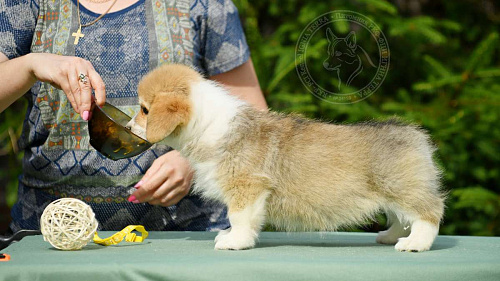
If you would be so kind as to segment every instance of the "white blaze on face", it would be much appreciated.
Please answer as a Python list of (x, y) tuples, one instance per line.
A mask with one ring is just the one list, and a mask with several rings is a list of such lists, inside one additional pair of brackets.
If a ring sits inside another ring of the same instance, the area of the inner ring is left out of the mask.
[(137, 115), (129, 121), (126, 126), (128, 128), (135, 134), (139, 136), (144, 139), (146, 139), (146, 128), (144, 128), (138, 125), (138, 124), (135, 120), (138, 115)]

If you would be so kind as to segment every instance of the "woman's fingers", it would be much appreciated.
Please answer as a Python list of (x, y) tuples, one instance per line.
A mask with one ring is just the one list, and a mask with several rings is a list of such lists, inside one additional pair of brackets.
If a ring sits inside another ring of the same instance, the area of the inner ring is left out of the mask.
[(80, 95), (76, 99), (78, 103), (79, 112), (84, 120), (88, 120), (92, 101), (92, 91), (91, 84), (89, 80), (89, 76), (88, 73), (94, 69), (89, 62), (80, 58), (76, 67), (76, 72), (78, 76), (78, 82), (80, 89)]
[(89, 120), (92, 103), (92, 89), (94, 89), (96, 98), (97, 105), (103, 107), (105, 100), (105, 88), (103, 80), (93, 67), (90, 62), (83, 60), (79, 60), (75, 70), (68, 74), (68, 78), (71, 84), (73, 98), (76, 105), (75, 109), (85, 121)]
[(184, 181), (183, 181), (182, 185), (174, 189), (163, 198), (158, 204), (159, 205), (166, 207), (171, 206), (176, 204), (189, 193), (191, 181), (191, 178), (188, 179)]
[(148, 202), (149, 204), (154, 205), (161, 205), (166, 203), (170, 200), (173, 195), (177, 193), (170, 179), (168, 179), (165, 183), (160, 186), (151, 196), (151, 198)]
[(79, 77), (80, 91), (79, 102), (78, 109), (79, 107), (79, 112), (82, 118), (83, 119), (87, 121), (89, 118), (92, 96), (92, 90), (90, 84), (88, 80), (88, 75), (83, 72), (80, 72)]
[[(131, 195), (134, 196), (128, 201), (133, 201), (137, 200), (142, 203), (145, 202), (149, 202), (154, 199), (153, 196), (156, 192), (162, 192), (164, 190), (158, 191), (163, 185), (165, 188), (169, 187), (164, 185), (170, 185), (169, 179), (173, 172), (173, 168), (168, 164), (163, 164), (157, 165), (153, 164), (151, 168), (149, 169), (147, 174), (143, 178), (142, 182), (139, 186), (135, 186), (139, 189)], [(156, 172), (150, 172), (150, 170), (156, 168)]]
[(180, 171), (174, 171), (169, 177), (152, 195), (152, 199), (149, 204), (160, 204), (164, 205), (170, 201), (174, 197), (179, 193), (182, 193), (186, 187), (185, 186), (185, 175), (181, 174)]
[(62, 89), (65, 93), (74, 110), (81, 115), (84, 120), (88, 120), (90, 116), (90, 111), (93, 99), (91, 90), (95, 90), (96, 102), (99, 106), (103, 106), (105, 101), (105, 87), (102, 79), (89, 61), (78, 57), (64, 56), (49, 54), (34, 54), (32, 70), (34, 76), (39, 80), (43, 82), (47, 82), (57, 88)]
[(90, 70), (88, 76), (89, 74), (89, 78), (91, 85), (91, 86), (94, 90), (97, 105), (101, 107), (104, 106), (106, 98), (105, 89), (105, 85), (102, 79), (98, 73), (94, 70)]
[[(161, 173), (158, 173), (163, 163), (158, 161), (154, 161), (151, 167), (147, 171), (143, 178), (135, 185), (136, 190), (127, 200), (134, 203), (145, 202), (149, 198), (154, 191), (155, 186), (151, 184), (150, 179), (152, 177), (155, 175), (157, 176), (161, 176)], [(165, 175), (165, 180), (167, 178)], [(145, 183), (148, 182), (148, 184)]]
[[(135, 187), (139, 188), (147, 182), (150, 186), (151, 180), (152, 178), (154, 183), (155, 179), (160, 183), (167, 179), (168, 177), (166, 174), (165, 167), (164, 167), (166, 163), (162, 161), (157, 160), (162, 159), (163, 161), (163, 156), (156, 160), (155, 160), (151, 166), (146, 172), (142, 179), (137, 183)], [(164, 169), (163, 170), (161, 174), (160, 169)]]
[(181, 200), (188, 194), (186, 193), (184, 194), (176, 194), (175, 197), (174, 197), (166, 202), (167, 203), (160, 203), (161, 206), (166, 207), (171, 206), (176, 204)]
[(136, 184), (137, 190), (129, 197), (128, 201), (135, 203), (148, 203), (154, 205), (170, 206), (178, 202), (189, 193), (191, 182), (194, 174), (189, 165), (189, 162), (176, 151), (171, 151), (155, 160), (141, 181)]
[(152, 194), (152, 199), (148, 203), (152, 205), (170, 206), (177, 203), (185, 196), (189, 193), (189, 189), (190, 179), (189, 183), (184, 178), (176, 179), (175, 176), (170, 178), (159, 188)]
[(67, 97), (73, 107), (74, 110), (78, 113), (80, 113), (79, 106), (79, 101), (78, 103), (75, 97), (80, 96), (80, 86), (78, 82), (78, 77), (76, 71), (70, 71), (68, 74), (67, 79), (67, 83), (70, 88), (67, 92), (64, 88), (63, 91), (65, 91)]

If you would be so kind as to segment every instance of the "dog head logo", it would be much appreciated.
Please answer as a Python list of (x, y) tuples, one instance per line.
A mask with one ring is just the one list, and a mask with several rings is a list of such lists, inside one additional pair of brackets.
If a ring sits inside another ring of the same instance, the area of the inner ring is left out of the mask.
[[(324, 101), (334, 104), (346, 104), (355, 103), (367, 98), (381, 86), (389, 69), (390, 59), (390, 53), (387, 40), (381, 29), (369, 18), (359, 13), (347, 10), (337, 10), (320, 15), (313, 20), (304, 28), (297, 41), (295, 52), (295, 59), (296, 69), (299, 79), (307, 90), (316, 97)], [(332, 27), (342, 23), (354, 30), (344, 35), (334, 34)], [(324, 48), (323, 42), (328, 44), (323, 53), (317, 51), (317, 47)]]
[(329, 43), (327, 51), (328, 53), (328, 58), (323, 63), (324, 68), (337, 74), (338, 84), (337, 88), (340, 90), (342, 85), (349, 86), (352, 82), (363, 70), (363, 63), (360, 54), (361, 52), (365, 56), (367, 61), (372, 67), (376, 67), (373, 63), (364, 49), (356, 43), (356, 35), (354, 31), (351, 31), (345, 38), (337, 37), (329, 27), (326, 31), (326, 36)]

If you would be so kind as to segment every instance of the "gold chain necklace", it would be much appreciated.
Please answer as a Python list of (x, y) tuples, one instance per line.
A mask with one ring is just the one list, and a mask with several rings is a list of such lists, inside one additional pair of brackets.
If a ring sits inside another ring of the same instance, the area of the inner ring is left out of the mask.
[(80, 15), (79, 0), (77, 0), (77, 10), (79, 27), (77, 32), (72, 33), (72, 37), (73, 35), (75, 38), (74, 45), (77, 45), (79, 41), (79, 39), (84, 37), (84, 34), (80, 32), (82, 27), (87, 27), (91, 25), (92, 25), (98, 21), (108, 13), (117, 1), (118, 0), (114, 0), (110, 7), (106, 10), (106, 12), (102, 14), (97, 18), (93, 21), (89, 23), (82, 25), (81, 22)]
[(86, 0), (89, 2), (99, 4), (105, 3), (110, 1), (112, 0)]

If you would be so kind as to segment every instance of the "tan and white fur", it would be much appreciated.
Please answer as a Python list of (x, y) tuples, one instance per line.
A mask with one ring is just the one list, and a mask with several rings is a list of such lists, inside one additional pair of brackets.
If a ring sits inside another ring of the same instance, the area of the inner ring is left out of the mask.
[(145, 76), (139, 84), (138, 91), (142, 111), (128, 124), (132, 131), (147, 138), (151, 142), (161, 142), (174, 148), (190, 161), (195, 171), (195, 184), (192, 190), (207, 199), (219, 200), (227, 205), (231, 228), (220, 232), (215, 241), (215, 249), (245, 249), (254, 247), (260, 231), (265, 221), (285, 231), (333, 231), (341, 227), (357, 225), (370, 221), (376, 213), (382, 211), (387, 214), (390, 228), (378, 234), (376, 241), (385, 244), (394, 244), (398, 251), (424, 251), (430, 249), (437, 235), (444, 208), (444, 196), (440, 189), (440, 174), (432, 158), (434, 149), (427, 134), (415, 126), (402, 124), (396, 121), (381, 123), (372, 122), (353, 125), (334, 125), (311, 120), (298, 116), (258, 110), (230, 94), (215, 82), (204, 79), (200, 74), (186, 66), (172, 64), (162, 66)]

